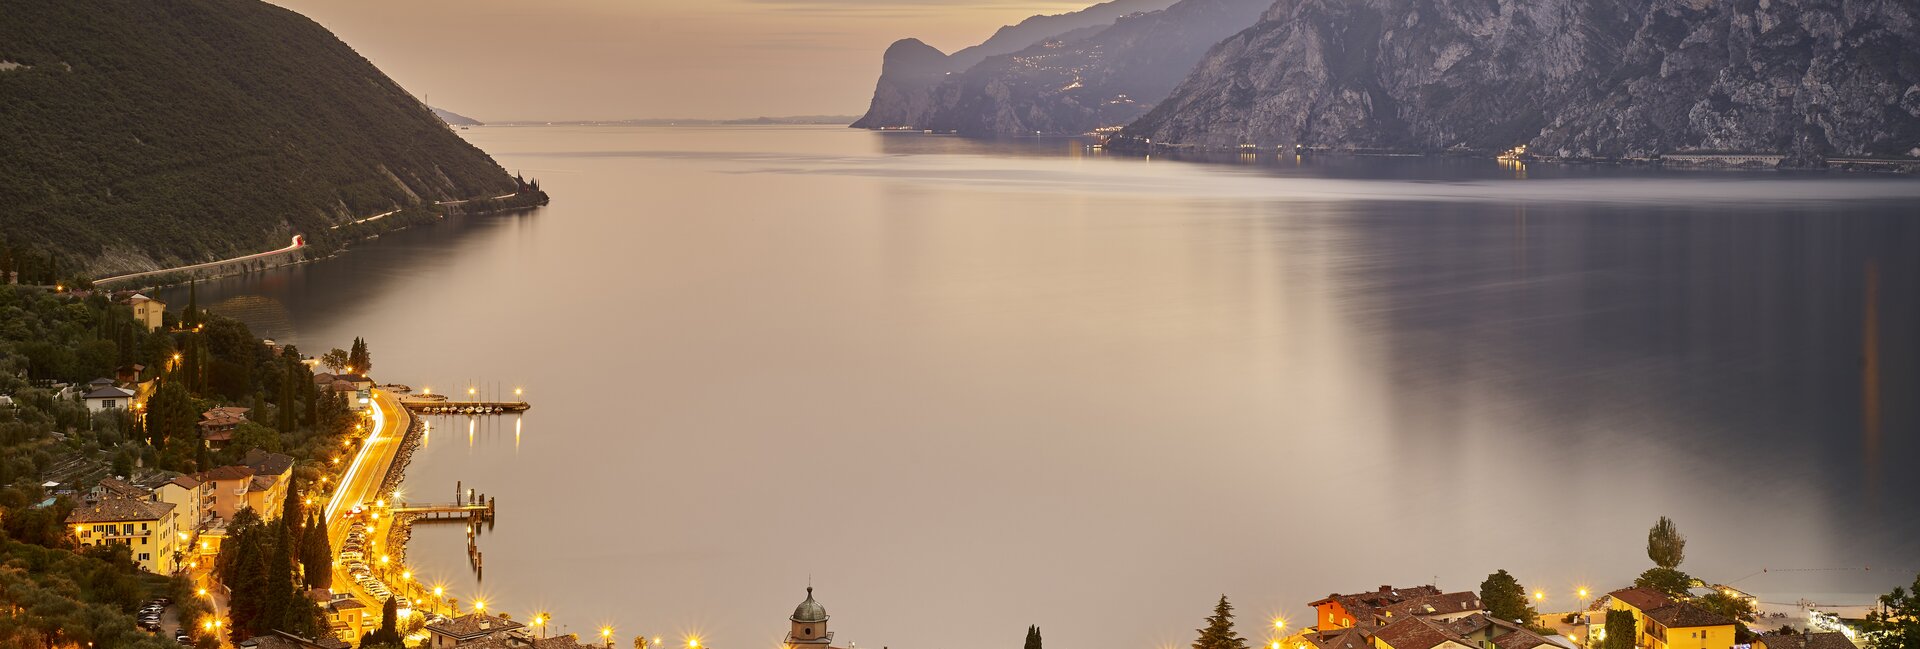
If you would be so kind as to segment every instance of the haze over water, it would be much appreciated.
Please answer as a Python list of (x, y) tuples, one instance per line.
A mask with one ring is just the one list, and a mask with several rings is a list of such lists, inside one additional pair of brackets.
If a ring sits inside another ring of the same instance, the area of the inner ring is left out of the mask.
[(464, 219), (385, 236), (334, 260), (201, 285), (200, 300), (312, 355), (366, 337), (379, 379), (451, 393), (524, 387), (535, 408), (521, 420), (438, 418), (404, 485), (409, 500), (447, 501), (457, 479), (499, 500), (499, 524), (480, 538), (488, 569), (476, 586), (457, 527), (417, 527), (411, 557), (422, 573), (523, 620), (540, 609), (583, 637), (613, 623), (624, 645), (639, 632), (726, 649), (775, 647), (810, 577), (842, 643), (910, 648), (1014, 646), (1037, 623), (1051, 647), (1183, 647), (1223, 591), (1241, 609), (1241, 633), (1258, 642), (1274, 613), (1311, 624), (1308, 600), (1390, 584), (1470, 589), (1501, 567), (1550, 595), (1542, 610), (1571, 609), (1575, 586), (1615, 589), (1646, 567), (1645, 529), (1670, 514), (1690, 539), (1684, 570), (1785, 603), (1807, 594), (1859, 604), (1920, 572), (1920, 409), (1915, 408), (1920, 326), (1920, 182), (1846, 175), (1663, 173), (1449, 161), (1337, 158), (1218, 164), (1097, 156), (1064, 139), (994, 143), (838, 129), (483, 128), (462, 132), (509, 168), (540, 179), (554, 203), (535, 212)]

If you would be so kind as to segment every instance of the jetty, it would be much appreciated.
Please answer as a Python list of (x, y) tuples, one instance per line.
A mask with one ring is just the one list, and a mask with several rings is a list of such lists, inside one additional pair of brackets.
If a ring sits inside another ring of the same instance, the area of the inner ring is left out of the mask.
[(415, 520), (430, 521), (463, 520), (477, 522), (491, 522), (494, 518), (496, 510), (494, 501), (490, 500), (484, 503), (465, 504), (461, 503), (435, 504), (422, 504), (400, 503), (388, 509), (395, 515), (406, 514)]
[(524, 412), (530, 409), (530, 403), (523, 401), (466, 401), (419, 399), (402, 399), (400, 403), (411, 412), (422, 414), (507, 414)]

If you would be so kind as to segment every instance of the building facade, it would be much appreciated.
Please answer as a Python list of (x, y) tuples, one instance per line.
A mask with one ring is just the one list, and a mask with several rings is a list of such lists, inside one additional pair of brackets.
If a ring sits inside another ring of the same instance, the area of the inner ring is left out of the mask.
[(65, 520), (80, 546), (96, 546), (115, 543), (127, 545), (134, 562), (145, 571), (166, 575), (176, 573), (185, 563), (180, 550), (180, 533), (175, 523), (175, 506), (171, 503), (147, 501), (113, 495), (102, 498), (94, 504), (74, 509)]

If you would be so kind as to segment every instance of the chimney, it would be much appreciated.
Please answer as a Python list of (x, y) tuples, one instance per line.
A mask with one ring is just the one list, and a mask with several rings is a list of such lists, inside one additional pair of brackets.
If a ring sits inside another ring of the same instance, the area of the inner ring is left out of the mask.
[(1382, 585), (1378, 588), (1380, 593), (1389, 593), (1393, 590), (1391, 585)]

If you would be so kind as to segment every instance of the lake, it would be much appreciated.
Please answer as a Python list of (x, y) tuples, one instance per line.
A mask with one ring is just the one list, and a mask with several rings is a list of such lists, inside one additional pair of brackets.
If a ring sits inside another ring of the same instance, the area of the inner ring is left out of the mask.
[(425, 578), (522, 620), (550, 610), (555, 631), (645, 633), (722, 649), (775, 648), (810, 582), (843, 646), (928, 648), (1013, 647), (1037, 623), (1051, 647), (1185, 647), (1222, 592), (1239, 607), (1241, 634), (1262, 643), (1272, 615), (1311, 623), (1311, 599), (1390, 584), (1472, 589), (1497, 568), (1546, 593), (1543, 611), (1576, 608), (1575, 588), (1617, 589), (1646, 567), (1645, 530), (1665, 514), (1688, 536), (1686, 571), (1779, 602), (1863, 603), (1920, 573), (1920, 180), (1779, 172), (1667, 172), (1457, 160), (1249, 155), (1204, 162), (1103, 155), (1071, 140), (980, 141), (821, 127), (484, 127), (460, 133), (552, 192), (551, 206), (517, 214), (465, 217), (388, 235), (332, 260), (201, 284), (199, 300), (311, 355), (366, 337), (378, 379), (446, 393), (525, 394), (534, 410), (517, 418), (437, 418), (404, 483), (408, 500), (449, 501), (457, 481), (499, 500), (499, 523), (480, 537), (485, 577), (468, 570), (461, 527), (418, 527), (411, 558)]

